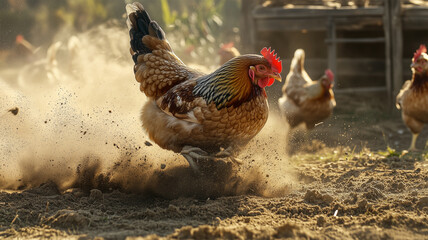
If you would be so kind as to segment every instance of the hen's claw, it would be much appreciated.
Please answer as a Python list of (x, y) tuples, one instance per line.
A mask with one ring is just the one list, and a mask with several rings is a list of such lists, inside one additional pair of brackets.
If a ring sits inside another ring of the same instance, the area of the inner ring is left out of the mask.
[(215, 157), (220, 158), (227, 158), (231, 160), (233, 162), (239, 165), (240, 165), (244, 162), (243, 161), (235, 157), (234, 156), (232, 152), (232, 147), (228, 147), (227, 149), (221, 148), (219, 152), (215, 154)]
[(199, 155), (209, 156), (208, 155), (208, 153), (201, 149), (197, 147), (188, 146), (184, 146), (181, 152), (181, 154), (186, 154), (195, 153)]
[(197, 161), (201, 159), (216, 159), (213, 157), (208, 155), (208, 153), (201, 149), (197, 147), (188, 146), (184, 146), (181, 152), (180, 152), (183, 156), (188, 162), (190, 166), (193, 170), (195, 173), (199, 174), (201, 173), (195, 161), (196, 160)]
[(185, 153), (181, 153), (182, 155), (188, 162), (193, 171), (198, 174), (200, 173), (200, 171), (198, 167), (193, 159), (193, 157), (189, 154)]
[(201, 173), (198, 166), (197, 167), (197, 162), (200, 160), (209, 160), (228, 159), (236, 164), (240, 165), (244, 162), (242, 160), (235, 157), (234, 157), (231, 146), (226, 149), (222, 148), (221, 148), (219, 152), (213, 155), (210, 155), (205, 151), (197, 147), (188, 146), (184, 146), (181, 152), (180, 152), (187, 161), (195, 173), (199, 174)]

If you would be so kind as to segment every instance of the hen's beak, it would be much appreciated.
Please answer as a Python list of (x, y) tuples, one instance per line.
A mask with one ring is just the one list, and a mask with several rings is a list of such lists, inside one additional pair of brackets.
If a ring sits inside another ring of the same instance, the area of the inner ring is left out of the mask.
[(271, 72), (273, 73), (269, 74), (269, 78), (272, 78), (280, 82), (282, 82), (282, 78), (280, 74), (276, 72)]

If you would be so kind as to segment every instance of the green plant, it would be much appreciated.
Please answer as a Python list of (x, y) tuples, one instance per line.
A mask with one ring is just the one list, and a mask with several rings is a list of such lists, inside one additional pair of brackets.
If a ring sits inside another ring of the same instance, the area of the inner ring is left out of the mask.
[[(162, 20), (164, 24), (164, 29), (170, 42), (173, 45), (175, 53), (186, 62), (196, 61), (200, 64), (209, 65), (213, 65), (213, 55), (215, 55), (220, 44), (230, 40), (225, 40), (225, 36), (226, 32), (223, 27), (224, 9), (232, 4), (238, 5), (238, 1), (212, 0), (203, 1), (189, 0), (179, 0), (173, 1), (161, 0)], [(153, 19), (154, 14), (151, 14)], [(235, 24), (239, 21), (234, 21)]]
[(397, 151), (394, 149), (388, 146), (387, 147), (386, 151), (379, 151), (378, 154), (379, 154), (386, 157), (398, 157), (402, 156), (402, 153)]

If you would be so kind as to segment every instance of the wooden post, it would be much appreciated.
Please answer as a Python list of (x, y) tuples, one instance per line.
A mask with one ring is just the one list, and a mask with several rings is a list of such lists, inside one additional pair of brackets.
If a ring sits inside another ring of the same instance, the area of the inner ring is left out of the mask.
[(392, 41), (391, 34), (391, 5), (389, 0), (384, 1), (383, 25), (384, 29), (385, 45), (385, 81), (387, 93), (387, 99), (388, 111), (392, 110), (393, 104), (393, 99), (392, 92), (393, 94), (392, 81), (392, 75), (393, 73), (391, 67), (391, 59), (392, 61), (391, 52), (391, 44), (392, 46), (391, 39)]
[(335, 89), (336, 87), (338, 82), (337, 71), (336, 73), (337, 67), (336, 65), (337, 61), (336, 62), (337, 55), (336, 30), (336, 26), (333, 17), (329, 16), (328, 18), (327, 33), (327, 38), (329, 39), (328, 48), (328, 67), (335, 75)]
[(391, 32), (392, 46), (391, 50), (392, 56), (392, 73), (393, 85), (392, 83), (393, 91), (393, 96), (396, 96), (400, 90), (404, 81), (403, 77), (402, 68), (402, 62), (403, 40), (402, 32), (401, 9), (401, 0), (390, 0), (391, 12)]
[(257, 6), (258, 2), (257, 0), (242, 0), (241, 3), (241, 14), (240, 33), (242, 46), (242, 50), (239, 51), (243, 54), (253, 52), (254, 50), (255, 38), (254, 40), (256, 30), (258, 29), (255, 29), (255, 21), (252, 15), (253, 9), (254, 11), (255, 6)]

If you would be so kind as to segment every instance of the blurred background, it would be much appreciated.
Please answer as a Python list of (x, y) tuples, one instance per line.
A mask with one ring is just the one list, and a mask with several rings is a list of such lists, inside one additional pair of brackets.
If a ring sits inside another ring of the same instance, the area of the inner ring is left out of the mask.
[[(328, 66), (336, 75), (335, 89), (337, 93), (372, 95), (380, 97), (381, 103), (393, 107), (393, 100), (405, 79), (409, 79), (411, 75), (409, 67), (411, 56), (421, 43), (426, 43), (428, 38), (428, 2), (424, 0), (275, 0), (268, 1), (256, 0), (209, 0), (205, 1), (191, 0), (140, 0), (152, 16), (164, 29), (177, 55), (188, 64), (197, 64), (203, 70), (208, 71), (214, 69), (227, 58), (222, 51), (235, 47), (241, 53), (257, 53), (263, 46), (272, 46), (284, 60), (284, 75), (288, 73), (289, 64), (294, 52), (298, 48), (303, 48), (306, 52), (306, 68), (310, 76), (317, 79)], [(126, 32), (124, 5), (132, 0), (118, 1), (96, 0), (0, 0), (0, 75), (12, 85), (17, 84), (21, 72), (21, 80), (25, 77), (23, 72), (35, 74), (35, 62), (42, 60), (38, 65), (50, 71), (54, 68), (62, 68), (77, 74), (79, 70), (72, 66), (78, 51), (85, 48), (78, 34), (89, 34), (99, 41), (104, 38), (116, 59), (128, 59), (127, 37), (102, 36), (94, 31), (104, 32), (100, 28), (116, 29), (112, 32)], [(269, 90), (272, 98), (279, 98), (281, 85), (277, 84)], [(109, 50), (99, 46), (100, 52)], [(56, 77), (53, 72), (49, 78)]]
[[(126, 29), (125, 4), (133, 1), (81, 0), (65, 0), (61, 1), (49, 0), (37, 0), (33, 1), (23, 0), (0, 0), (0, 28), (2, 33), (0, 37), (0, 63), (2, 67), (16, 64), (32, 54), (40, 54), (46, 51), (54, 43), (58, 41), (66, 41), (71, 37), (91, 30), (101, 25)], [(202, 60), (204, 64), (210, 64), (213, 60), (209, 55), (215, 54), (222, 42), (234, 42), (239, 43), (240, 0), (210, 0), (206, 1), (186, 0), (169, 1), (164, 0), (156, 1), (141, 1), (148, 10), (168, 34), (169, 41), (176, 46), (175, 51), (184, 59), (196, 56), (207, 56), (206, 58), (198, 59), (198, 63)], [(130, 41), (126, 38), (120, 40), (124, 42)], [(122, 53), (127, 57), (128, 51)], [(26, 42), (19, 41), (22, 37)]]

